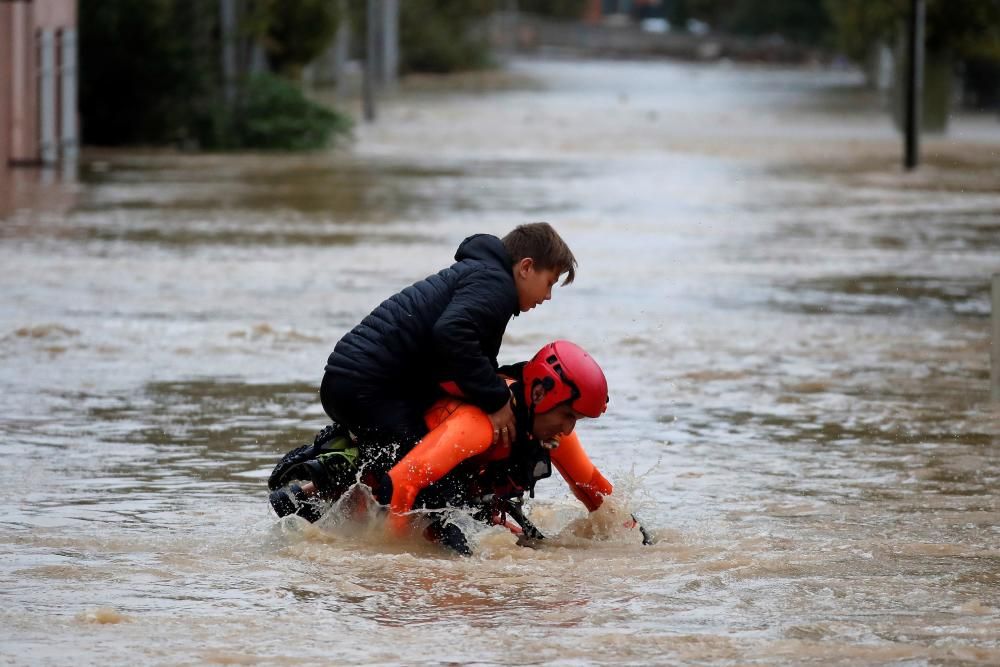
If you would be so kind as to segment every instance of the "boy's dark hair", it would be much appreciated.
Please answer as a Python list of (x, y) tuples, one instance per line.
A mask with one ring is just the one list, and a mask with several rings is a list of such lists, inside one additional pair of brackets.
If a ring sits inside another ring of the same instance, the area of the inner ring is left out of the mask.
[(515, 266), (523, 258), (531, 258), (539, 270), (556, 269), (560, 275), (568, 274), (562, 284), (566, 285), (573, 282), (577, 262), (571, 250), (551, 225), (545, 222), (521, 224), (501, 239)]

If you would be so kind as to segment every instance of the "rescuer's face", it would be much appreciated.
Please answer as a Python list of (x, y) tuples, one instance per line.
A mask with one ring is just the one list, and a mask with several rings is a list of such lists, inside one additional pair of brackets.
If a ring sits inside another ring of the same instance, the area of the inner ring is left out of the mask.
[(571, 408), (569, 404), (564, 403), (547, 412), (535, 415), (534, 419), (533, 436), (542, 443), (562, 435), (567, 435), (573, 432), (577, 421), (582, 415)]

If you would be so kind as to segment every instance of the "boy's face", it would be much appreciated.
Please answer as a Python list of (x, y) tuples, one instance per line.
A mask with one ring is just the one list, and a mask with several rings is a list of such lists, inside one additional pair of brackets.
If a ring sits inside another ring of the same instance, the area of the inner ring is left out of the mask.
[(513, 273), (518, 295), (520, 311), (524, 313), (551, 298), (552, 288), (559, 278), (559, 272), (555, 269), (537, 269), (534, 260), (530, 258), (524, 258), (514, 266)]
[(577, 420), (585, 415), (573, 410), (568, 403), (563, 403), (545, 413), (535, 415), (533, 425), (532, 433), (536, 439), (542, 442), (550, 440), (558, 436), (567, 435), (574, 430)]

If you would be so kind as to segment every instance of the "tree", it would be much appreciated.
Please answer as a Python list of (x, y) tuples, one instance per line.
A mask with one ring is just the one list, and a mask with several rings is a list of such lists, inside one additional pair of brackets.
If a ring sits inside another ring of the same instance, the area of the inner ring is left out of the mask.
[[(347, 132), (351, 123), (346, 117), (316, 104), (304, 97), (301, 87), (267, 74), (248, 80), (244, 93), (234, 106), (223, 102), (221, 94), (219, 4), (202, 0), (81, 0), (79, 24), (80, 44), (80, 111), (83, 142), (90, 144), (109, 145), (146, 144), (194, 145), (209, 148), (277, 148), (296, 149), (319, 148), (335, 134)], [(282, 19), (270, 32), (290, 43), (304, 43), (284, 51), (283, 62), (290, 67), (318, 45), (320, 28)], [(285, 10), (276, 10), (276, 16), (298, 15), (288, 8), (307, 4), (306, 0), (281, 0)], [(295, 39), (296, 30), (302, 30), (302, 40)]]
[[(960, 58), (977, 57), (1000, 57), (1000, 0), (926, 0), (926, 50), (933, 53), (948, 53)], [(875, 43), (893, 41), (901, 24), (906, 20), (910, 10), (910, 0), (826, 0), (826, 6), (831, 18), (838, 44), (845, 54), (861, 62)]]
[(200, 48), (202, 38), (218, 24), (214, 6), (193, 0), (80, 0), (79, 23), (80, 47), (80, 80), (79, 101), (83, 142), (107, 145), (138, 143), (164, 143), (183, 139), (196, 113), (195, 100), (205, 100), (216, 83), (212, 50)]
[(419, 71), (441, 73), (464, 69), (484, 67), (490, 63), (490, 51), (485, 36), (473, 34), (472, 29), (476, 22), (484, 20), (495, 8), (494, 0), (402, 0), (400, 4), (400, 68), (402, 72)]
[[(943, 129), (951, 96), (951, 74), (957, 62), (971, 62), (974, 66), (971, 70), (992, 72), (1000, 61), (1000, 0), (927, 0), (925, 44), (928, 68), (925, 89), (931, 99), (925, 99), (925, 118), (937, 120), (938, 129)], [(853, 61), (863, 64), (879, 44), (892, 45), (898, 42), (902, 27), (910, 11), (910, 0), (825, 0), (831, 17), (837, 45)], [(996, 99), (998, 84), (993, 76), (971, 78), (967, 83), (974, 99), (991, 100)]]
[(582, 17), (589, 4), (588, 0), (518, 0), (517, 5), (519, 11), (560, 20), (576, 20)]
[(331, 0), (255, 0), (249, 4), (248, 18), (244, 21), (244, 28), (250, 34), (257, 37), (266, 52), (270, 66), (275, 72), (294, 80), (300, 80), (303, 68), (322, 54), (332, 41), (341, 19), (338, 2)]
[(830, 18), (823, 0), (686, 0), (682, 4), (685, 15), (705, 21), (718, 30), (736, 35), (753, 36), (780, 35), (790, 40), (804, 45), (817, 46), (824, 44), (830, 32)]

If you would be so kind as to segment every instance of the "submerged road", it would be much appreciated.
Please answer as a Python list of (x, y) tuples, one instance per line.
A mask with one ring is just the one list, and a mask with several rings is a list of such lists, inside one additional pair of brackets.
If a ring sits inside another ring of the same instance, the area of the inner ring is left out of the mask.
[[(378, 125), (360, 128), (352, 145), (312, 156), (88, 153), (77, 185), (50, 188), (0, 217), (0, 487), (0, 662), (7, 664), (769, 664), (1000, 664), (1000, 411), (988, 400), (989, 275), (1000, 268), (1000, 129), (994, 118), (956, 116), (948, 137), (926, 139), (926, 165), (914, 175), (899, 170), (901, 144), (885, 113), (852, 72), (664, 63), (518, 61), (501, 77), (512, 85), (482, 89), (411, 86), (384, 105)], [(325, 425), (317, 393), (326, 356), (338, 338), (388, 294), (446, 265), (463, 237), (545, 219), (560, 229), (580, 261), (577, 281), (510, 326), (500, 362), (523, 360), (550, 338), (570, 337), (591, 352), (609, 374), (611, 402), (607, 416), (577, 428), (594, 461), (616, 485), (615, 502), (588, 518), (558, 478), (542, 482), (529, 514), (553, 539), (540, 550), (521, 549), (501, 530), (478, 531), (476, 556), (460, 559), (428, 545), (387, 540), (377, 525), (279, 523), (266, 505), (264, 481), (275, 459)], [(621, 522), (626, 511), (636, 510), (660, 540), (647, 548)]]

